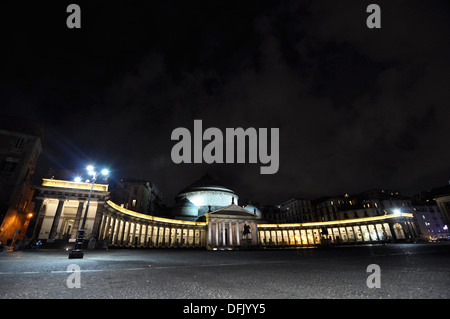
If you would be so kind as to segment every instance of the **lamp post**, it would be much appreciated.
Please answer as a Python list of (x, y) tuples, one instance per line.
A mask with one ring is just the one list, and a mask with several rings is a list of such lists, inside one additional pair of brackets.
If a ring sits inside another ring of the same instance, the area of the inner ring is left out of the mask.
[[(69, 259), (77, 259), (75, 258), (82, 259), (84, 255), (82, 249), (84, 240), (85, 226), (87, 216), (91, 197), (94, 185), (96, 180), (100, 173), (94, 171), (94, 167), (90, 164), (87, 168), (89, 175), (92, 175), (92, 182), (85, 211), (81, 227), (79, 228), (76, 240), (74, 249), (69, 253)], [(110, 173), (104, 168), (101, 173), (102, 175), (106, 176)]]

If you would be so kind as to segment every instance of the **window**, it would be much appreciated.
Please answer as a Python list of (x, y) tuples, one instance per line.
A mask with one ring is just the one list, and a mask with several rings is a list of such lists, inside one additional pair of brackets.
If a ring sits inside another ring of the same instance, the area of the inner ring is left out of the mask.
[(18, 163), (16, 161), (12, 161), (8, 159), (7, 159), (0, 164), (0, 174), (3, 176), (7, 177), (11, 177), (13, 176), (16, 169)]
[(19, 150), (19, 151), (23, 149), (24, 142), (24, 138), (22, 137), (17, 137), (17, 138), (14, 144), (13, 149), (14, 150)]
[(136, 199), (133, 199), (132, 202), (132, 207), (136, 207), (136, 201), (137, 203)]

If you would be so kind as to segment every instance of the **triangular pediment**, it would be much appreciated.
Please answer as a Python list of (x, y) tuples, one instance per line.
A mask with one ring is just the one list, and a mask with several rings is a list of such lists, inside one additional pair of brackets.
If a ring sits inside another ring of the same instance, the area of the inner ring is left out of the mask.
[(238, 205), (234, 204), (231, 204), (231, 205), (224, 207), (208, 213), (210, 217), (224, 217), (225, 215), (237, 217), (252, 218), (256, 219), (257, 215), (252, 213)]

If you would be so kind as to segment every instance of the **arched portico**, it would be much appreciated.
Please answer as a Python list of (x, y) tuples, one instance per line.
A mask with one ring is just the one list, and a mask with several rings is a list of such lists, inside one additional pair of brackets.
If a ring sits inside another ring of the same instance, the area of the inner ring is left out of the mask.
[(383, 241), (394, 241), (413, 240), (420, 236), (413, 222), (413, 215), (408, 213), (403, 213), (399, 215), (395, 214), (374, 217), (351, 219), (334, 221), (292, 224), (258, 224), (259, 241), (262, 246), (269, 247), (304, 246), (312, 246), (327, 243), (339, 244), (344, 243), (348, 244), (357, 243)]
[(205, 237), (206, 223), (171, 219), (152, 216), (139, 213), (123, 208), (108, 200), (105, 207), (99, 232), (99, 240), (110, 246), (120, 247), (165, 248), (203, 247), (206, 241)]

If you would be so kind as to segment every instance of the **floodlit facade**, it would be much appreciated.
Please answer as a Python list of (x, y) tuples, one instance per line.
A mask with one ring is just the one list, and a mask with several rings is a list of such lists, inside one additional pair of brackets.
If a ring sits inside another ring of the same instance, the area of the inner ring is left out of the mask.
[[(100, 248), (114, 247), (131, 248), (183, 248), (194, 247), (214, 250), (219, 249), (274, 248), (302, 247), (335, 244), (347, 244), (384, 241), (413, 241), (421, 235), (415, 224), (413, 215), (409, 213), (386, 214), (382, 216), (318, 222), (270, 224), (261, 222), (257, 213), (239, 206), (234, 201), (234, 196), (230, 196), (230, 203), (226, 206), (206, 212), (195, 221), (160, 217), (140, 213), (124, 208), (108, 199), (108, 185), (95, 184), (87, 217), (85, 240), (90, 240), (90, 246)], [(43, 179), (43, 184), (39, 187), (38, 204), (36, 208), (38, 215), (34, 228), (35, 238), (44, 239), (51, 242), (57, 239), (73, 241), (85, 212), (86, 193), (92, 184)]]
[[(88, 197), (92, 183), (76, 182), (48, 179), (43, 179), (42, 185), (36, 187), (35, 208), (33, 219), (31, 220), (28, 232), (32, 237), (50, 242), (57, 240), (64, 240), (70, 242), (74, 242), (83, 217), (86, 212)], [(85, 239), (97, 238), (99, 225), (106, 200), (109, 195), (107, 184), (94, 184), (90, 201), (86, 217), (86, 226)]]
[(172, 211), (171, 215), (175, 218), (194, 221), (203, 216), (207, 213), (227, 206), (233, 203), (237, 205), (239, 198), (234, 191), (221, 185), (206, 173), (203, 177), (182, 190), (178, 193), (175, 199), (176, 205)]

